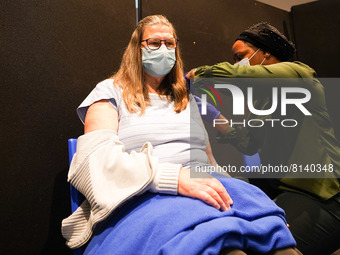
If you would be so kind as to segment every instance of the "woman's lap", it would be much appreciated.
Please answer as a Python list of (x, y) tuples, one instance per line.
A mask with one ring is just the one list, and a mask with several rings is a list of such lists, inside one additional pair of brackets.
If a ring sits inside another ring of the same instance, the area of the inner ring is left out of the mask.
[(160, 253), (167, 254), (170, 250), (172, 254), (195, 254), (211, 254), (216, 253), (224, 247), (231, 247), (252, 249), (259, 252), (267, 252), (272, 249), (276, 249), (294, 245), (294, 241), (291, 236), (283, 218), (283, 211), (279, 208), (261, 191), (257, 188), (242, 181), (229, 178), (221, 180), (234, 201), (231, 211), (222, 212), (205, 204), (201, 201), (181, 196), (171, 196), (147, 193), (136, 197), (117, 210), (102, 226), (103, 226), (95, 235), (88, 246), (85, 254), (97, 253), (104, 254), (110, 252), (110, 254), (134, 254), (137, 250), (139, 254), (155, 254)]

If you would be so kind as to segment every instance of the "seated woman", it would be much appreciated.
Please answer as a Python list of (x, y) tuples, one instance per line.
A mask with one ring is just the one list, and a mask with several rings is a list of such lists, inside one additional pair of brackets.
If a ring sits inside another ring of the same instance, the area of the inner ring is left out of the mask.
[(138, 25), (133, 34), (123, 57), (120, 69), (113, 77), (98, 84), (78, 109), (78, 115), (85, 124), (85, 134), (78, 138), (77, 152), (71, 164), (68, 179), (86, 198), (79, 208), (63, 222), (62, 231), (70, 248), (81, 247), (91, 239), (84, 254), (219, 254), (223, 249), (223, 255), (238, 250), (263, 254), (279, 250), (284, 254), (300, 254), (294, 249), (295, 241), (287, 228), (283, 210), (278, 207), (259, 189), (245, 182), (230, 178), (217, 179), (213, 178), (190, 178), (190, 168), (215, 164), (212, 156), (207, 134), (201, 121), (196, 103), (189, 94), (186, 88), (177, 36), (171, 23), (163, 16), (156, 15), (144, 18)]

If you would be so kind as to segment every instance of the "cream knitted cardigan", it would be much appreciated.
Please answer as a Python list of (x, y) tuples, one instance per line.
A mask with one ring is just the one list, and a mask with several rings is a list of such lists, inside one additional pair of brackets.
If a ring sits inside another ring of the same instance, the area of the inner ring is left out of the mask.
[(147, 190), (154, 192), (173, 194), (177, 194), (178, 176), (181, 165), (177, 164), (163, 163), (159, 163), (157, 158), (152, 157), (152, 145), (146, 142), (139, 153), (133, 151), (130, 153), (124, 152), (124, 145), (120, 142), (116, 132), (112, 130), (98, 130), (79, 137), (77, 143), (77, 151), (72, 160), (68, 176), (68, 181), (79, 191), (85, 196), (85, 200), (72, 215), (62, 221), (62, 234), (66, 240), (66, 244), (71, 248), (78, 248), (87, 242), (90, 238), (93, 232), (95, 225), (106, 218), (120, 205), (130, 198)]

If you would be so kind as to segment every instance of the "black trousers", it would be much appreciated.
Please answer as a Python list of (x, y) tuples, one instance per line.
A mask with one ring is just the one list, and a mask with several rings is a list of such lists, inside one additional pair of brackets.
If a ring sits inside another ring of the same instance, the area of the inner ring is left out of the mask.
[(337, 195), (325, 201), (322, 201), (303, 194), (285, 191), (279, 193), (270, 189), (270, 187), (265, 185), (265, 180), (250, 180), (252, 184), (260, 187), (265, 193), (275, 201), (277, 205), (286, 211), (286, 217), (287, 221), (290, 226), (290, 230), (294, 237), (297, 243), (297, 249), (306, 255), (325, 255), (330, 254), (340, 248), (340, 194)]

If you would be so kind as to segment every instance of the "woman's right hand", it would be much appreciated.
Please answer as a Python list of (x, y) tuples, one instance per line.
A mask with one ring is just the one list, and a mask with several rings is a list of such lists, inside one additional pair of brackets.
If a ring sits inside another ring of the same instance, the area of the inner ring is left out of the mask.
[(230, 209), (230, 206), (233, 202), (223, 185), (217, 179), (212, 177), (202, 178), (190, 178), (190, 169), (181, 168), (179, 175), (178, 188), (178, 193), (181, 195), (198, 199), (202, 200), (203, 202), (220, 210), (225, 211)]

